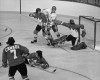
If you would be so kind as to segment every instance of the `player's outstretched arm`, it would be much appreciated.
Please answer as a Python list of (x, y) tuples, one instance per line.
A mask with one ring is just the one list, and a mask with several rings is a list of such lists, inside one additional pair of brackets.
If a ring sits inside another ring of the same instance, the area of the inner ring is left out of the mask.
[(36, 13), (34, 11), (33, 13), (29, 13), (29, 16), (32, 17), (37, 18), (36, 15)]
[(64, 22), (60, 25), (62, 25), (66, 27), (70, 28), (70, 23)]

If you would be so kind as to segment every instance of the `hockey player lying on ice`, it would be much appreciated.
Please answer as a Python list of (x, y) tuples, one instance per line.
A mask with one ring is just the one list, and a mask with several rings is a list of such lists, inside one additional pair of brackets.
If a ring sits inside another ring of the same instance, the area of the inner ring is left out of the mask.
[(45, 59), (42, 54), (42, 51), (41, 50), (37, 50), (37, 51), (32, 53), (27, 57), (29, 62), (29, 65), (34, 66), (32, 67), (39, 66), (44, 69), (48, 68), (49, 66), (49, 65)]

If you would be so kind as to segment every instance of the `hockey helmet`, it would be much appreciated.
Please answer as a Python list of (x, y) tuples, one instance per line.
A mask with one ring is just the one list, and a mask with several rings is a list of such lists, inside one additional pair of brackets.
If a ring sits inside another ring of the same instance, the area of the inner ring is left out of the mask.
[(9, 37), (7, 42), (6, 43), (10, 45), (14, 44), (15, 42), (14, 38), (13, 37)]
[(37, 8), (36, 10), (36, 14), (37, 13), (42, 10), (39, 8)]

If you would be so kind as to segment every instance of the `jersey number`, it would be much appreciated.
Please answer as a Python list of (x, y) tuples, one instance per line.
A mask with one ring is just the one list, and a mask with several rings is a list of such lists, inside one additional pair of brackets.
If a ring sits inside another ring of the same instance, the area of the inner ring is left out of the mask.
[(16, 50), (10, 50), (10, 52), (14, 54), (14, 59), (18, 58), (17, 57), (16, 54)]

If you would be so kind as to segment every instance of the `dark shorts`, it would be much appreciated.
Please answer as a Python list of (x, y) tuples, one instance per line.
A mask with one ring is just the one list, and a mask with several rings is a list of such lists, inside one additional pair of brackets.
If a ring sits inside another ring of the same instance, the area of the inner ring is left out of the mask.
[(42, 32), (45, 33), (45, 26), (43, 26), (37, 25), (34, 31), (34, 34), (38, 34), (38, 31), (39, 33), (42, 28)]
[(9, 67), (9, 77), (14, 77), (14, 76), (17, 70), (21, 75), (23, 79), (24, 76), (25, 77), (27, 77), (27, 68), (25, 64), (26, 63), (23, 63), (16, 66), (13, 66)]
[(77, 38), (72, 36), (73, 35), (67, 35), (69, 36), (65, 39), (68, 41), (71, 41), (73, 46), (75, 45), (75, 42)]
[(42, 30), (41, 29), (41, 26), (39, 25), (37, 25), (35, 30), (38, 31)]

